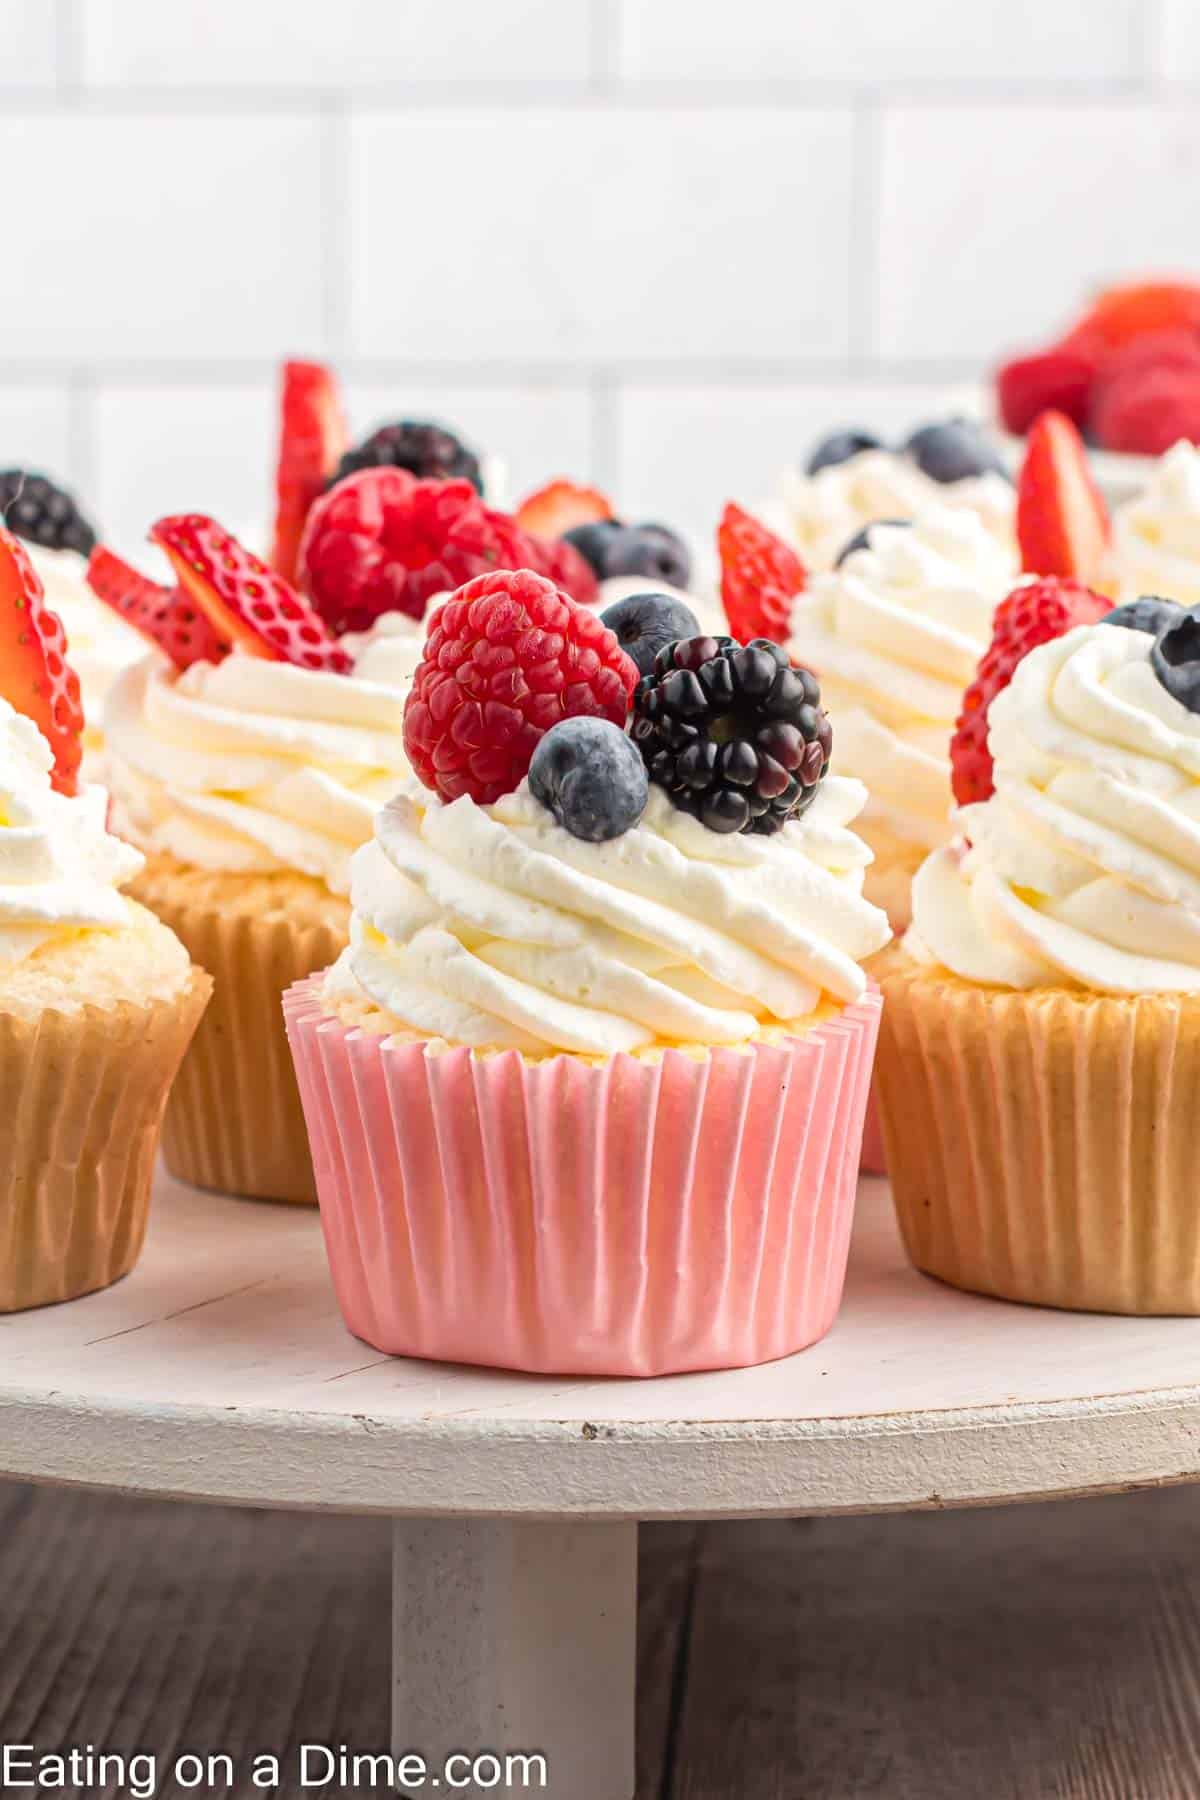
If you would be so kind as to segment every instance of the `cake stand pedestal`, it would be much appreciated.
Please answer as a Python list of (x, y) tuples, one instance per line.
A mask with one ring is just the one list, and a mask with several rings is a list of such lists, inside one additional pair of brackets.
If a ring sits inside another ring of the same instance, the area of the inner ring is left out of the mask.
[(913, 1273), (901, 1253), (884, 1182), (864, 1180), (845, 1304), (833, 1333), (806, 1353), (758, 1369), (639, 1382), (554, 1379), (385, 1358), (346, 1333), (334, 1306), (316, 1213), (202, 1195), (161, 1177), (146, 1254), (133, 1276), (109, 1291), (60, 1308), (0, 1318), (0, 1473), (36, 1481), (285, 1509), (395, 1516), (394, 1745), (440, 1769), (450, 1753), (543, 1753), (549, 1782), (496, 1784), (486, 1764), (476, 1787), (452, 1787), (464, 1766), (447, 1770), (440, 1786), (466, 1794), (540, 1791), (561, 1800), (629, 1800), (633, 1784), (635, 1554), (637, 1520), (804, 1515), (942, 1507), (1108, 1491), (1196, 1479), (1200, 1471), (1200, 1321), (1123, 1319), (1046, 1312), (965, 1296)]

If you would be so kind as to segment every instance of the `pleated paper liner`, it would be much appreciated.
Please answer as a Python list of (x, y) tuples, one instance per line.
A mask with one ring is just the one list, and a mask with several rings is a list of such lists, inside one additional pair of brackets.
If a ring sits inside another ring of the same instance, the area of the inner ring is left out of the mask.
[(1200, 1097), (1200, 996), (1148, 995), (1125, 999), (1054, 989), (1014, 992), (970, 985), (940, 971), (931, 974), (899, 956), (882, 981), (885, 999), (877, 1079), (893, 1192), (908, 1253), (918, 1267), (964, 1289), (1048, 1306), (1129, 1314), (1200, 1314), (1200, 1197), (1196, 1153)]
[(315, 980), (293, 987), (284, 1005), (313, 1146), (325, 1236), (338, 1300), (350, 1330), (385, 1352), (542, 1372), (628, 1376), (749, 1365), (785, 1355), (819, 1339), (835, 1319), (844, 1280), (865, 1104), (880, 1012), (877, 992), (801, 1036), (694, 1056), (671, 1049), (658, 1062), (619, 1055), (599, 1065), (567, 1054), (530, 1062), (514, 1052), (480, 1055), (356, 1031), (321, 1011)]
[(176, 932), (195, 962), (211, 973), (214, 995), (173, 1088), (163, 1127), (163, 1153), (171, 1174), (195, 1186), (246, 1196), (309, 1203), (316, 1201), (316, 1188), (304, 1119), (281, 1011), (282, 994), (296, 981), (332, 963), (346, 943), (346, 931), (314, 916), (257, 915), (193, 896), (186, 880), (151, 865), (128, 890)]
[(172, 999), (61, 1011), (48, 1009), (33, 1021), (0, 1011), (0, 1089), (7, 1113), (0, 1148), (0, 1312), (11, 1312), (68, 1300), (112, 1284), (134, 1267), (144, 1241), (159, 1128), (168, 1091), (212, 988), (206, 973), (195, 969), (184, 991)]

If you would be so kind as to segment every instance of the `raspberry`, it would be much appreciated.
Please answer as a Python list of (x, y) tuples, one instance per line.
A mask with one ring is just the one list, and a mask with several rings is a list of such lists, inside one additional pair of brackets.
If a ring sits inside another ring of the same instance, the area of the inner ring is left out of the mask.
[(1057, 345), (1007, 361), (996, 373), (996, 392), (1000, 416), (1006, 430), (1022, 437), (1043, 411), (1056, 410), (1064, 414), (1081, 430), (1087, 422), (1096, 375), (1096, 357), (1084, 349)]
[(548, 541), (534, 540), (541, 554), (541, 571), (580, 605), (594, 605), (599, 597), (599, 585), (592, 569), (574, 545), (564, 538)]
[(728, 503), (718, 526), (717, 541), (722, 573), (721, 598), (733, 636), (743, 644), (760, 637), (782, 644), (790, 634), (793, 600), (806, 584), (806, 569), (795, 552), (776, 535), (736, 504)]
[(1134, 454), (1161, 455), (1181, 439), (1200, 442), (1200, 357), (1192, 366), (1160, 366), (1147, 371), (1134, 366), (1107, 385), (1096, 406), (1095, 426), (1098, 439), (1109, 450)]
[(404, 713), (404, 747), (416, 775), (447, 802), (466, 795), (485, 805), (514, 790), (526, 775), (533, 752), (543, 735), (563, 718), (586, 715), (605, 718), (623, 728), (638, 670), (595, 614), (571, 601), (542, 576), (524, 570), (492, 572), (469, 582), (435, 611)]
[(1077, 625), (1097, 623), (1109, 613), (1112, 602), (1075, 581), (1053, 577), (1020, 585), (996, 608), (991, 642), (966, 693), (951, 744), (952, 786), (955, 798), (961, 806), (988, 799), (994, 790), (993, 767), (987, 739), (988, 715), (992, 699), (1009, 684), (1017, 664), (1038, 645), (1063, 635)]

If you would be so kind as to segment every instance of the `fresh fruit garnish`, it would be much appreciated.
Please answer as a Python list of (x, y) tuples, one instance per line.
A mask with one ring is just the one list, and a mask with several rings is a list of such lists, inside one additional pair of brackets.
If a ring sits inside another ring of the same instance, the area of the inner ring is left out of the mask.
[(1030, 430), (1017, 485), (1016, 526), (1023, 570), (1036, 575), (1055, 575), (1087, 582), (1098, 578), (1111, 532), (1107, 508), (1089, 470), (1083, 442), (1075, 426), (1061, 412), (1043, 413)]
[(623, 730), (607, 719), (579, 715), (562, 721), (551, 728), (535, 746), (529, 769), (530, 792), (572, 836), (592, 842), (606, 841), (619, 836), (636, 824), (645, 810), (649, 785), (642, 756)]
[(316, 671), (343, 674), (352, 668), (351, 659), (332, 637), (322, 619), (282, 576), (270, 569), (211, 518), (199, 513), (162, 518), (151, 528), (151, 538), (166, 552), (182, 588), (207, 618), (218, 636), (246, 653)]
[(0, 522), (25, 541), (44, 548), (73, 551), (84, 557), (89, 555), (96, 542), (95, 530), (81, 512), (72, 496), (43, 475), (19, 469), (0, 470)]
[(839, 568), (849, 557), (857, 552), (871, 547), (871, 536), (877, 527), (909, 529), (913, 523), (910, 519), (874, 519), (859, 529), (842, 547), (832, 567)]
[(691, 580), (692, 564), (690, 551), (680, 536), (668, 527), (655, 523), (643, 523), (622, 527), (607, 540), (604, 550), (604, 578), (636, 576), (686, 590)]
[(812, 450), (805, 466), (807, 475), (812, 476), (824, 468), (836, 466), (867, 450), (884, 448), (882, 440), (872, 434), (862, 430), (852, 428), (839, 430), (822, 438)]
[(309, 508), (322, 492), (345, 446), (346, 432), (336, 377), (322, 364), (290, 360), (283, 365), (281, 380), (280, 434), (276, 480), (277, 507), (270, 566), (287, 581), (295, 583), (300, 540)]
[(514, 790), (526, 774), (537, 743), (561, 719), (582, 715), (604, 718), (623, 727), (638, 671), (594, 613), (570, 600), (547, 579), (528, 571), (499, 571), (471, 580), (435, 611), (405, 709), (404, 739), (407, 756), (420, 780), (448, 802), (466, 795), (485, 805)]
[(1179, 329), (1200, 333), (1200, 284), (1190, 281), (1171, 281), (1167, 280), (1116, 285), (1101, 293), (1079, 320), (1066, 339), (1067, 344), (1081, 343), (1087, 346), (1111, 349), (1148, 333)]
[(605, 578), (605, 559), (608, 543), (625, 528), (617, 519), (608, 518), (584, 524), (567, 531), (559, 541), (570, 544), (583, 558), (598, 580)]
[(1160, 456), (1181, 440), (1200, 442), (1200, 361), (1190, 366), (1132, 369), (1106, 384), (1096, 403), (1094, 418), (1096, 435), (1105, 448), (1120, 453)]
[(727, 504), (718, 527), (717, 544), (721, 567), (721, 599), (732, 634), (742, 643), (761, 637), (782, 644), (789, 638), (794, 599), (806, 587), (806, 568), (791, 547), (741, 507), (732, 502)]
[(743, 647), (730, 639), (701, 636), (668, 645), (657, 657), (653, 672), (639, 682), (634, 698), (631, 734), (645, 760), (650, 780), (666, 790), (673, 804), (716, 832), (772, 834), (809, 807), (829, 766), (833, 730), (821, 705), (818, 681), (807, 669), (790, 666), (785, 650), (761, 638)]
[(1081, 431), (1087, 422), (1097, 375), (1097, 356), (1081, 346), (1073, 348), (1062, 344), (1011, 359), (1000, 367), (995, 378), (998, 409), (1006, 431), (1022, 437), (1042, 412), (1052, 410), (1065, 414)]
[(87, 571), (88, 584), (96, 595), (153, 646), (163, 651), (172, 663), (181, 670), (198, 661), (219, 662), (229, 653), (230, 643), (220, 637), (209, 619), (179, 587), (163, 587), (101, 545), (93, 551)]
[(537, 568), (580, 605), (594, 605), (600, 593), (597, 580), (588, 562), (567, 538), (534, 541), (542, 559)]
[(1100, 621), (1104, 624), (1139, 631), (1155, 637), (1179, 619), (1181, 608), (1178, 602), (1156, 596), (1142, 596), (1133, 601), (1124, 603), (1107, 612)]
[(78, 773), (82, 759), (84, 720), (78, 678), (67, 661), (67, 640), (61, 621), (45, 604), (42, 585), (23, 546), (14, 534), (0, 527), (0, 692), (15, 709), (28, 717), (47, 740), (53, 754), (52, 785), (59, 792), (70, 796), (78, 792)]
[(940, 484), (948, 484), (989, 473), (1006, 474), (997, 449), (980, 425), (972, 420), (953, 418), (924, 425), (912, 432), (903, 446), (904, 452), (928, 478)]
[(518, 524), (525, 530), (545, 539), (553, 539), (580, 525), (613, 518), (613, 509), (610, 500), (597, 489), (578, 485), (566, 479), (557, 479), (547, 484), (526, 498), (516, 510), (515, 517)]
[(1151, 664), (1155, 675), (1164, 690), (1194, 715), (1200, 712), (1200, 613), (1196, 609), (1182, 610), (1177, 608), (1175, 617), (1156, 638), (1151, 650)]
[(483, 482), (478, 458), (455, 433), (431, 421), (406, 419), (379, 427), (360, 443), (341, 456), (333, 477), (335, 482), (366, 468), (386, 466), (402, 468), (419, 479), (464, 479), (482, 494)]
[(600, 614), (601, 622), (614, 633), (623, 650), (632, 658), (642, 676), (651, 673), (657, 653), (672, 642), (701, 635), (699, 623), (690, 607), (671, 595), (649, 591), (628, 595), (612, 603)]
[(1110, 601), (1074, 580), (1051, 577), (1019, 585), (995, 610), (991, 642), (966, 693), (951, 744), (952, 791), (960, 806), (988, 799), (994, 790), (993, 766), (987, 738), (989, 708), (997, 693), (1007, 687), (1018, 663), (1034, 648), (1080, 625), (1099, 623), (1110, 609)]

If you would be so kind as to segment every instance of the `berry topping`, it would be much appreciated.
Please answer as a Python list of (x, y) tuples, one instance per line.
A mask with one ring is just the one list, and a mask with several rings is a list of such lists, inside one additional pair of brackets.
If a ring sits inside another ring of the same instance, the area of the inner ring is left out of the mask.
[(564, 533), (561, 541), (568, 543), (582, 556), (599, 580), (605, 577), (607, 547), (611, 540), (624, 529), (618, 520), (608, 518), (575, 527)]
[(1140, 631), (1156, 637), (1180, 616), (1180, 608), (1177, 602), (1155, 596), (1143, 596), (1134, 601), (1125, 603), (1106, 613), (1100, 622), (1109, 625)]
[(609, 539), (605, 549), (603, 574), (605, 578), (629, 576), (642, 577), (686, 590), (691, 579), (692, 563), (690, 552), (679, 535), (661, 524), (644, 523), (622, 528)]
[(535, 798), (553, 813), (560, 824), (576, 838), (599, 843), (617, 837), (635, 825), (644, 813), (648, 792), (647, 770), (637, 749), (619, 726), (603, 718), (580, 716), (563, 720), (544, 735), (536, 745), (529, 767), (529, 786)]
[(280, 398), (280, 432), (276, 479), (276, 514), (270, 564), (286, 581), (295, 582), (300, 539), (309, 508), (323, 491), (345, 445), (345, 428), (336, 380), (332, 372), (322, 364), (290, 360), (283, 365)]
[(1056, 345), (1012, 359), (1001, 366), (996, 375), (996, 394), (1001, 421), (1008, 431), (1022, 437), (1043, 410), (1056, 410), (1066, 415), (1082, 430), (1087, 421), (1097, 370), (1095, 355), (1080, 347)]
[(1072, 422), (1059, 412), (1041, 414), (1028, 434), (1026, 453), (1018, 478), (1016, 527), (1023, 569), (1036, 575), (1052, 575), (1084, 581), (1098, 578), (1111, 532), (1107, 508), (1092, 478), (1082, 439)]
[(640, 675), (649, 674), (659, 651), (671, 642), (700, 635), (700, 625), (690, 607), (673, 596), (652, 592), (628, 595), (612, 603), (600, 615), (602, 623), (613, 632), (621, 646), (636, 664)]
[(808, 669), (790, 666), (784, 650), (762, 638), (742, 647), (731, 639), (700, 636), (667, 646), (658, 656), (652, 673), (642, 678), (634, 697), (632, 736), (645, 759), (650, 779), (667, 790), (673, 804), (716, 832), (773, 833), (808, 808), (828, 767), (832, 740), (830, 721), (821, 706), (818, 682)]
[(989, 473), (1007, 475), (998, 452), (980, 425), (970, 419), (954, 418), (944, 421), (927, 424), (914, 431), (903, 446), (904, 451), (927, 477), (942, 485)]
[(1150, 333), (1178, 329), (1200, 333), (1200, 284), (1187, 281), (1154, 281), (1114, 286), (1100, 295), (1066, 340), (1070, 344), (1080, 343), (1086, 346), (1111, 348)]
[(516, 510), (516, 521), (525, 530), (543, 538), (552, 539), (564, 536), (567, 532), (583, 525), (613, 518), (613, 509), (607, 497), (595, 488), (579, 486), (566, 479), (556, 479), (526, 498)]
[(824, 468), (838, 465), (865, 451), (884, 448), (882, 440), (870, 433), (856, 429), (843, 429), (822, 438), (811, 452), (806, 465), (806, 473), (811, 477)]
[(42, 475), (18, 469), (0, 470), (0, 520), (17, 536), (39, 547), (56, 550), (72, 550), (84, 557), (89, 556), (96, 542), (96, 532), (80, 511), (72, 496)]
[(1176, 616), (1158, 636), (1151, 650), (1151, 662), (1156, 677), (1163, 688), (1193, 714), (1200, 713), (1200, 613), (1195, 608), (1184, 611), (1176, 610)]
[[(564, 538), (547, 541), (531, 539), (539, 560), (535, 563), (529, 564), (545, 575), (581, 605), (594, 605), (599, 595), (597, 580), (591, 566), (570, 541)], [(513, 567), (527, 566), (518, 561)]]
[(910, 528), (912, 521), (901, 519), (877, 519), (869, 522), (858, 530), (843, 546), (838, 555), (833, 566), (838, 569), (850, 556), (858, 551), (870, 548), (871, 535), (878, 526)]
[(104, 547), (94, 549), (86, 576), (93, 592), (181, 670), (198, 661), (219, 662), (230, 651), (229, 641), (222, 639), (205, 613), (195, 606), (181, 588), (162, 587)]
[(77, 792), (84, 723), (78, 678), (67, 662), (67, 641), (61, 621), (45, 604), (42, 585), (23, 546), (13, 534), (0, 528), (0, 692), (16, 710), (28, 716), (46, 739), (55, 757), (50, 780), (56, 790), (69, 796)]
[(806, 569), (797, 554), (780, 538), (741, 507), (732, 502), (727, 504), (718, 527), (717, 544), (721, 567), (721, 599), (733, 635), (741, 642), (763, 637), (782, 644), (789, 637), (794, 598), (806, 585)]
[(1094, 421), (1097, 438), (1108, 449), (1129, 454), (1162, 455), (1181, 439), (1200, 443), (1200, 357), (1195, 363), (1130, 370), (1105, 385), (1097, 400)]
[(960, 806), (987, 799), (994, 790), (993, 767), (987, 737), (989, 708), (996, 694), (1008, 686), (1017, 665), (1031, 650), (1079, 625), (1101, 622), (1109, 608), (1109, 600), (1074, 581), (1054, 577), (1018, 585), (999, 605), (994, 615), (992, 639), (965, 694), (951, 745), (952, 790)]
[(284, 661), (309, 670), (343, 674), (350, 672), (351, 660), (330, 635), (323, 621), (283, 578), (271, 570), (212, 519), (198, 513), (161, 518), (151, 529), (151, 537), (167, 554), (181, 587), (205, 615), (219, 637), (259, 658)]
[(364, 469), (388, 466), (403, 469), (419, 479), (468, 481), (477, 492), (482, 493), (483, 483), (478, 457), (453, 433), (432, 421), (404, 420), (378, 428), (360, 444), (342, 455), (333, 476), (335, 482)]
[(538, 741), (562, 719), (587, 714), (623, 726), (638, 671), (596, 615), (567, 598), (550, 581), (529, 571), (498, 571), (470, 581), (435, 611), (404, 711), (405, 751), (419, 779), (448, 802), (466, 795), (485, 805), (514, 790), (525, 776)]

